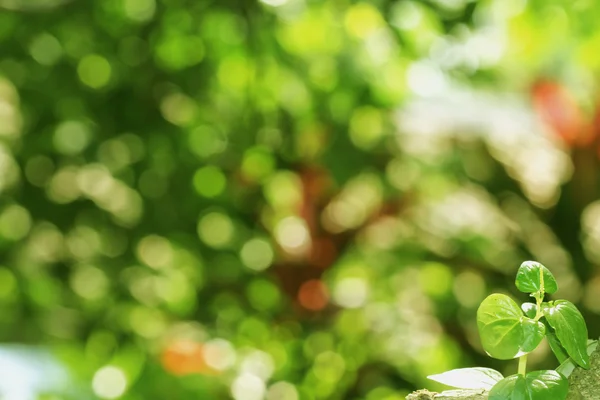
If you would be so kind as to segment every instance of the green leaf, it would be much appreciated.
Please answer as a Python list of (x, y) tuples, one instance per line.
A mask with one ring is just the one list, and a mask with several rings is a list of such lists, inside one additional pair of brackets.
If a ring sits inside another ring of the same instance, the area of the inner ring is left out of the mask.
[(532, 319), (536, 317), (537, 311), (537, 304), (533, 303), (526, 302), (521, 305), (521, 308), (523, 312), (524, 312), (526, 316)]
[(477, 312), (477, 324), (484, 350), (492, 357), (500, 359), (511, 359), (522, 355), (521, 346), (524, 341), (524, 334), (521, 323), (521, 319), (524, 315), (518, 305), (508, 296), (501, 294), (492, 294), (483, 300)]
[(524, 336), (524, 340), (521, 346), (521, 350), (525, 352), (530, 352), (534, 350), (539, 344), (542, 340), (545, 334), (546, 330), (544, 324), (539, 321), (535, 321), (531, 319), (523, 317), (521, 321), (521, 325), (523, 330)]
[(587, 328), (583, 317), (577, 308), (571, 302), (564, 300), (557, 300), (557, 301), (546, 303), (542, 303), (542, 310), (547, 321), (554, 330), (556, 335), (567, 352), (570, 357), (579, 365), (584, 368), (589, 368), (589, 356), (586, 350), (587, 346), (588, 334)]
[(489, 390), (498, 382), (503, 379), (503, 375), (499, 372), (495, 370), (487, 368), (478, 368), (465, 368), (452, 370), (439, 374), (428, 376), (428, 379), (453, 387), (461, 389), (480, 389)]
[(568, 392), (568, 382), (566, 378), (555, 371), (549, 370), (531, 372), (524, 377), (521, 375), (513, 375), (506, 378), (496, 384), (491, 390), (489, 394), (489, 400), (565, 400)]
[(557, 291), (558, 287), (556, 280), (550, 271), (540, 263), (532, 261), (527, 261), (522, 263), (518, 270), (515, 283), (517, 287), (521, 292), (530, 293), (543, 292), (551, 294)]
[(522, 375), (512, 375), (505, 378), (496, 384), (491, 390), (488, 397), (489, 400), (524, 400), (527, 398), (524, 396), (526, 381)]
[(552, 351), (556, 357), (559, 363), (561, 363), (568, 359), (569, 357), (566, 351), (560, 342), (554, 330), (545, 318), (540, 319), (544, 324), (546, 329), (546, 333), (545, 335), (549, 345)]
[(572, 358), (568, 358), (560, 364), (556, 369), (556, 371), (568, 378), (575, 369), (577, 366), (575, 362), (574, 362)]
[(566, 399), (568, 391), (568, 382), (566, 378), (557, 372), (552, 370), (544, 370), (540, 371), (532, 371), (525, 376), (527, 393), (529, 397), (525, 397), (526, 399), (537, 400), (562, 400)]

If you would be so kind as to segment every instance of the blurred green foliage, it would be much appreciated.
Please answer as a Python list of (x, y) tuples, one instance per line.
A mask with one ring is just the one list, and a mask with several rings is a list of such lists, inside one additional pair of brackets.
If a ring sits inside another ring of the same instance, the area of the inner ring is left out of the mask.
[[(292, 400), (343, 399), (398, 400), (417, 387), (439, 388), (424, 376), (463, 366), (484, 365), (511, 371), (517, 366), (486, 359), (475, 326), (475, 309), (489, 291), (514, 292), (511, 281), (521, 260), (537, 259), (553, 270), (560, 285), (557, 296), (581, 303), (592, 334), (598, 334), (600, 214), (596, 127), (594, 123), (600, 34), (595, 28), (600, 5), (589, 1), (464, 0), (328, 1), (304, 0), (221, 1), (149, 0), (0, 0), (0, 340), (48, 348), (70, 372), (69, 389), (43, 398), (64, 398)], [(529, 357), (533, 368), (552, 362), (547, 344)], [(529, 90), (539, 80), (551, 81), (543, 91)], [(579, 140), (578, 132), (589, 132), (591, 139)]]

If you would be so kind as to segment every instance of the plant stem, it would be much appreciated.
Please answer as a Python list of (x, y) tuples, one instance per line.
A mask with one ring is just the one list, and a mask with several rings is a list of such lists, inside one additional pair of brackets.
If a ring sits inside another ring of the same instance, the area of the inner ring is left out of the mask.
[(518, 373), (519, 374), (525, 376), (526, 372), (527, 357), (527, 353), (519, 358)]
[(543, 269), (540, 269), (540, 290), (533, 295), (535, 297), (536, 301), (536, 315), (534, 319), (535, 321), (539, 321), (539, 320), (543, 315), (541, 308), (541, 305), (543, 301), (545, 293), (545, 285), (543, 275)]

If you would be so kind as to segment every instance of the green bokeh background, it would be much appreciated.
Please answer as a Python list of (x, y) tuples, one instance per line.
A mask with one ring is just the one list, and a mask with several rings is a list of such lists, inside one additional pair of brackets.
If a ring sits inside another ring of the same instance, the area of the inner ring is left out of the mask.
[[(315, 400), (324, 399), (399, 400), (417, 388), (442, 389), (425, 376), (454, 368), (479, 365), (513, 373), (517, 363), (488, 359), (481, 347), (475, 324), (476, 306), (490, 292), (508, 293), (520, 302), (528, 300), (512, 285), (519, 263), (532, 258), (547, 265), (560, 286), (554, 297), (573, 300), (586, 316), (591, 336), (598, 336), (600, 305), (600, 218), (597, 128), (594, 120), (600, 63), (600, 3), (582, 0), (383, 0), (358, 2), (346, 0), (194, 0), (0, 0), (0, 339), (6, 348), (49, 352), (68, 373), (66, 380), (53, 379), (40, 390), (43, 399), (166, 399)], [(556, 366), (546, 342), (528, 358), (531, 369)], [(575, 143), (564, 139), (566, 128), (588, 133), (592, 139)], [(542, 96), (531, 87), (542, 80), (564, 88)]]

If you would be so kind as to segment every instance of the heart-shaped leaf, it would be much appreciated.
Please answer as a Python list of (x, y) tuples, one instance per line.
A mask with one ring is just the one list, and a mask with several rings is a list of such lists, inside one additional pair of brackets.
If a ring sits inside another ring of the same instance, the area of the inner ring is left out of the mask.
[(524, 336), (524, 340), (521, 346), (521, 350), (525, 352), (530, 352), (534, 350), (539, 344), (542, 340), (545, 334), (546, 330), (544, 324), (538, 321), (523, 317), (521, 320), (521, 324), (523, 331)]
[(491, 390), (488, 397), (489, 400), (525, 400), (526, 387), (526, 381), (524, 376), (520, 375), (512, 375), (505, 378), (496, 384)]
[(522, 355), (521, 348), (524, 341), (524, 334), (521, 323), (523, 313), (517, 304), (508, 296), (501, 294), (492, 294), (483, 300), (477, 312), (477, 323), (484, 350), (492, 357), (500, 359), (511, 359)]
[(570, 302), (566, 300), (557, 300), (557, 301), (546, 303), (542, 303), (542, 310), (547, 321), (554, 330), (560, 342), (571, 358), (579, 365), (584, 368), (589, 368), (589, 356), (586, 350), (587, 346), (588, 334), (586, 325), (582, 315), (576, 307)]
[(530, 293), (543, 292), (551, 294), (557, 291), (558, 287), (556, 280), (550, 271), (540, 263), (532, 261), (527, 261), (522, 263), (518, 270), (515, 283), (517, 287), (521, 292)]
[(478, 368), (465, 368), (452, 370), (439, 374), (428, 376), (428, 379), (453, 387), (461, 389), (480, 389), (489, 390), (498, 382), (503, 379), (503, 375), (499, 372), (495, 370), (487, 368)]
[(535, 400), (562, 400), (566, 399), (568, 391), (568, 381), (564, 376), (553, 370), (544, 370), (540, 371), (532, 371), (526, 375), (526, 386), (529, 397), (525, 397), (528, 399)]
[(555, 371), (548, 370), (531, 372), (525, 376), (519, 375), (513, 375), (506, 378), (496, 384), (489, 393), (489, 400), (565, 400), (568, 392), (568, 382), (566, 378)]

